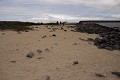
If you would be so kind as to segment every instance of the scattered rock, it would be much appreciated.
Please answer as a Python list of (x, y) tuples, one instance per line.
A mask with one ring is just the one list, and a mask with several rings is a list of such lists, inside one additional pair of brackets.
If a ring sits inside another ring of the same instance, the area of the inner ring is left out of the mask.
[(19, 50), (17, 49), (16, 49), (17, 51)]
[(87, 40), (80, 38), (79, 39), (83, 41), (87, 41)]
[(23, 34), (19, 31), (17, 31), (18, 34)]
[(53, 30), (48, 31), (51, 32), (53, 32)]
[(112, 72), (112, 74), (114, 74), (118, 76), (119, 78), (120, 76), (120, 72)]
[(68, 30), (63, 30), (66, 32)]
[(45, 51), (49, 51), (48, 47), (47, 49), (46, 47)]
[(48, 36), (45, 35), (41, 38), (44, 38)]
[(5, 33), (2, 33), (2, 35), (5, 35)]
[(45, 57), (39, 57), (36, 59), (43, 59)]
[(45, 75), (45, 77), (44, 75), (42, 80), (50, 80), (50, 76), (49, 75)]
[(90, 38), (87, 38), (87, 42), (88, 41), (94, 42), (94, 39)]
[(73, 65), (74, 65), (78, 64), (78, 61), (73, 61)]
[(11, 61), (9, 62), (16, 63), (16, 61), (15, 61)]
[(52, 36), (56, 37), (56, 35), (54, 33)]
[(72, 44), (75, 45), (77, 45), (77, 43)]
[(94, 74), (98, 77), (106, 77), (104, 75), (97, 73)]
[(50, 29), (52, 28), (47, 28)]
[(52, 49), (53, 49), (53, 47), (49, 47)]
[(29, 52), (26, 56), (26, 57), (31, 58), (35, 55), (34, 54), (33, 52)]
[(62, 26), (61, 29), (62, 30), (63, 30)]
[(113, 48), (108, 46), (104, 48), (111, 51), (113, 51)]
[(37, 50), (38, 53), (42, 53), (42, 50)]
[(76, 31), (72, 30), (70, 31), (74, 32)]
[(25, 30), (25, 32), (30, 32), (27, 30)]
[(33, 28), (35, 27), (30, 27)]
[(59, 44), (55, 43), (53, 44), (57, 45)]

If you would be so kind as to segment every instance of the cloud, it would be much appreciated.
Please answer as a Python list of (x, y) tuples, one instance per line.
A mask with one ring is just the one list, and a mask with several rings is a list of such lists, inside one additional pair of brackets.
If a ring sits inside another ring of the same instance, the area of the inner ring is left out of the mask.
[[(16, 3), (32, 4), (40, 4), (38, 3), (42, 4), (40, 3), (47, 4), (45, 3), (50, 4), (66, 4), (70, 5), (68, 4), (75, 5), (81, 5), (90, 6), (96, 8), (108, 8), (117, 7), (115, 6), (120, 7), (120, 0), (101, 0), (103, 1), (99, 0), (33, 0), (35, 1), (31, 0), (12, 0), (12, 2), (13, 4), (13, 2)], [(5, 1), (11, 1), (11, 0), (2, 0)]]
[[(104, 17), (100, 17), (86, 16), (76, 16), (70, 15), (56, 14), (46, 14), (48, 15), (43, 15), (40, 17), (34, 17), (26, 19), (22, 19), (22, 20), (27, 21), (42, 22), (52, 22), (61, 21), (74, 22), (79, 22), (81, 20), (100, 20), (104, 19)], [(107, 18), (106, 17), (106, 19), (107, 19)]]
[(56, 21), (58, 20), (61, 21), (78, 22), (80, 20), (98, 20), (115, 19), (120, 19), (120, 9), (119, 11), (120, 5), (120, 0), (103, 0), (105, 1), (97, 0), (33, 0), (0, 0), (0, 20), (4, 19), (9, 20), (9, 19), (14, 20), (32, 21), (36, 22), (41, 21), (45, 22)]
[[(31, 0), (19, 0), (15, 2), (20, 2), (18, 3), (22, 2), (30, 4), (37, 4), (41, 3), (52, 4), (59, 4), (72, 5), (80, 5), (87, 6), (99, 9), (103, 10), (106, 9), (111, 9), (112, 10), (119, 7), (120, 9), (120, 0), (101, 0), (103, 1), (99, 0), (33, 0), (35, 1)], [(116, 12), (118, 10), (117, 8)]]
[(120, 14), (115, 14), (117, 15), (115, 15), (110, 16), (116, 19), (120, 19)]

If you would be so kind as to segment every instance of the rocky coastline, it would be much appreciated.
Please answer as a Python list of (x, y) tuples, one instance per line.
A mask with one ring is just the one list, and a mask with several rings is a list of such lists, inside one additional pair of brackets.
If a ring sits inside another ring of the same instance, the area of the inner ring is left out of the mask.
[(74, 29), (78, 32), (81, 32), (91, 34), (98, 34), (100, 37), (93, 40), (95, 46), (96, 46), (101, 49), (105, 49), (113, 51), (111, 50), (120, 50), (120, 30), (118, 29), (111, 28), (104, 26), (98, 25), (100, 24), (90, 23), (85, 24), (79, 23), (76, 25), (76, 29)]

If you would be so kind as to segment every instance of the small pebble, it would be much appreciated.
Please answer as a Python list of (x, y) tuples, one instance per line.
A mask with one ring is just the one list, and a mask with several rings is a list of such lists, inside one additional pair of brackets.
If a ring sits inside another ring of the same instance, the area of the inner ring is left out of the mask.
[(43, 59), (45, 57), (39, 57), (36, 59)]
[(25, 32), (30, 32), (26, 30)]
[(5, 35), (5, 33), (2, 33), (2, 35)]
[(56, 37), (56, 35), (54, 33), (52, 36)]
[(16, 63), (16, 61), (15, 61), (11, 61), (9, 62)]
[(35, 55), (33, 54), (35, 53), (31, 52), (27, 54), (26, 57), (31, 58)]
[(78, 64), (78, 61), (73, 61), (73, 65), (74, 65)]
[(42, 50), (37, 50), (38, 53), (42, 53)]
[(41, 38), (44, 38), (48, 36), (45, 35)]
[(104, 75), (97, 73), (94, 74), (98, 77), (106, 77)]
[(49, 51), (48, 47), (47, 49), (46, 47), (45, 51)]
[(43, 80), (50, 80), (50, 76), (46, 75), (43, 77)]

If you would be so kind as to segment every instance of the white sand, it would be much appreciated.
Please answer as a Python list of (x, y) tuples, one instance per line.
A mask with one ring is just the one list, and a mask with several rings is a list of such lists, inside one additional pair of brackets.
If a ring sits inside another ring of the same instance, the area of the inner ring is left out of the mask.
[[(77, 32), (72, 32), (70, 27), (69, 29), (65, 27), (64, 29), (68, 31), (66, 32), (63, 30), (58, 29), (53, 32), (48, 32), (52, 30), (42, 26), (38, 26), (41, 28), (37, 28), (33, 31), (25, 32), (20, 32), (23, 34), (20, 34), (14, 31), (0, 31), (0, 80), (42, 80), (43, 75), (49, 75), (51, 79), (52, 80), (120, 80), (117, 76), (116, 76), (110, 73), (113, 71), (120, 71), (120, 51), (114, 50), (115, 51), (110, 51), (103, 49), (99, 49), (95, 46), (94, 45), (90, 45), (87, 41), (83, 41), (78, 38), (82, 38), (84, 39), (91, 38), (95, 39), (94, 38), (98, 37), (97, 35), (93, 34), (89, 34)], [(31, 52), (31, 51), (36, 55), (32, 58), (28, 58), (26, 57), (27, 53)], [(107, 77), (97, 77), (94, 73), (100, 73)], [(79, 64), (75, 65), (72, 65), (75, 60), (79, 60)], [(42, 50), (42, 54), (37, 53), (37, 49)], [(42, 38), (45, 34), (48, 37)], [(45, 51), (46, 48), (50, 49), (48, 50), (50, 51)], [(50, 35), (56, 34), (56, 37)], [(78, 43), (75, 46), (74, 43)], [(40, 59), (36, 59), (40, 57), (42, 58)], [(5, 33), (4, 35), (1, 33)]]

